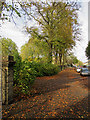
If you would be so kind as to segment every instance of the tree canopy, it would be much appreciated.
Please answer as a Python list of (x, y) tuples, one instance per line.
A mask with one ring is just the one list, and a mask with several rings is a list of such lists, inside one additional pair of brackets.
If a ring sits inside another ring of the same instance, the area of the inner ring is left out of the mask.
[(2, 46), (2, 56), (15, 55), (17, 52), (18, 54), (18, 49), (16, 45), (11, 39), (7, 38), (8, 39), (4, 38), (2, 38), (0, 39), (0, 43)]
[(90, 42), (89, 40), (88, 45), (85, 52), (88, 59), (90, 59)]
[[(70, 51), (72, 49), (75, 44), (76, 40), (78, 40), (79, 28), (78, 20), (77, 19), (78, 17), (77, 12), (79, 9), (80, 5), (76, 2), (63, 2), (65, 1), (59, 2), (53, 2), (47, 1), (49, 2), (42, 2), (26, 1), (24, 2), (20, 1), (14, 2), (16, 1), (12, 0), (12, 3), (10, 4), (5, 3), (5, 1), (2, 5), (3, 7), (2, 11), (4, 9), (8, 12), (9, 10), (8, 16), (13, 18), (14, 13), (15, 13), (20, 17), (22, 17), (22, 13), (25, 17), (25, 14), (28, 18), (28, 21), (34, 21), (36, 24), (36, 26), (34, 26), (30, 27), (29, 25), (25, 27), (28, 34), (30, 34), (30, 38), (29, 42), (22, 47), (21, 50), (21, 54), (24, 58), (27, 56), (37, 57), (39, 58), (43, 56), (47, 58), (48, 59), (47, 61), (51, 63), (54, 61), (56, 62), (54, 63), (58, 63), (58, 58), (60, 64), (64, 64), (65, 58), (69, 50)], [(3, 11), (3, 16), (7, 16), (4, 13)], [(27, 50), (26, 50), (26, 46), (29, 49)], [(24, 52), (26, 51), (26, 53)]]
[[(37, 25), (38, 23), (37, 27), (33, 26), (34, 27), (27, 27), (27, 32), (31, 35), (31, 39), (34, 38), (33, 40), (37, 39), (37, 42), (43, 43), (43, 47), (44, 49), (44, 44), (48, 46), (47, 47), (48, 55), (47, 53), (48, 58), (48, 62), (53, 62), (53, 55), (55, 58), (57, 64), (58, 55), (60, 59), (60, 65), (62, 60), (62, 56), (64, 59), (65, 54), (75, 45), (75, 40), (79, 39), (78, 38), (79, 29), (79, 25), (77, 21), (77, 15), (76, 11), (79, 9), (78, 4), (74, 3), (73, 2), (68, 4), (64, 2), (45, 2), (47, 3), (41, 2), (31, 2), (33, 3), (27, 4), (27, 6), (25, 9), (25, 5), (20, 5), (27, 14), (29, 16), (36, 21)], [(30, 6), (31, 4), (34, 8), (32, 11), (32, 8)], [(30, 11), (26, 9), (26, 8), (30, 8)], [(38, 48), (40, 48), (39, 46), (38, 44)], [(32, 43), (33, 42), (29, 43), (32, 44)]]
[(4, 57), (9, 56), (9, 55), (14, 57), (14, 61), (16, 62), (14, 66), (14, 83), (16, 83), (19, 77), (19, 75), (21, 64), (21, 58), (18, 52), (18, 49), (16, 45), (11, 39), (7, 38), (8, 39), (4, 38), (2, 38), (0, 39), (0, 43), (2, 46), (2, 57)]

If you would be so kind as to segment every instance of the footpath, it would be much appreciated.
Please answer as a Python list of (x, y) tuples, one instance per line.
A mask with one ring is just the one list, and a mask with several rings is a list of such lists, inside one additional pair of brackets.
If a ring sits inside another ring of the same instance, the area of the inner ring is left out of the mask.
[(6, 106), (7, 105), (3, 105), (3, 119), (10, 118), (22, 118), (26, 119), (35, 118), (57, 118), (59, 119), (64, 118), (86, 118), (87, 120), (88, 116), (88, 95), (89, 97), (88, 88), (88, 77), (82, 77), (74, 70), (70, 68), (68, 68), (64, 70), (56, 75), (47, 77), (37, 77), (33, 86), (32, 87), (32, 96), (28, 97), (26, 98), (28, 99), (21, 99), (21, 100)]

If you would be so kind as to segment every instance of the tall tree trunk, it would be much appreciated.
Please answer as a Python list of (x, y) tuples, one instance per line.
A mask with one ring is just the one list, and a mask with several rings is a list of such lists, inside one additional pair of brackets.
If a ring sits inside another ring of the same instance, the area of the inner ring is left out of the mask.
[(52, 44), (48, 45), (50, 46), (48, 58), (48, 62), (51, 63), (52, 63)]
[(62, 62), (64, 66), (64, 52), (62, 58), (63, 56), (63, 62)]
[(55, 62), (57, 65), (58, 55), (57, 57), (58, 54), (56, 50), (55, 57)]
[(54, 50), (53, 54), (54, 52), (55, 64), (57, 64), (58, 60), (58, 50), (56, 50), (56, 46), (54, 44)]
[(65, 53), (63, 53), (63, 66), (66, 62)]
[(61, 66), (62, 60), (62, 55), (63, 54), (59, 53), (59, 60)]

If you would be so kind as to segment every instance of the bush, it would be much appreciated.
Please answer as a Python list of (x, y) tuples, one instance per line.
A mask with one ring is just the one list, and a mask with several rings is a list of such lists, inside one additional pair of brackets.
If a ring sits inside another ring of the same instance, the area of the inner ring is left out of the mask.
[(41, 65), (42, 67), (41, 63), (40, 63), (33, 61), (29, 61), (27, 58), (24, 62), (23, 60), (23, 65), (28, 66), (28, 67), (33, 69), (35, 72), (33, 74), (37, 77), (38, 76), (42, 76), (41, 72), (42, 70), (42, 68)]
[(21, 89), (23, 93), (28, 93), (29, 90), (32, 84), (33, 84), (36, 77), (45, 76), (49, 76), (57, 74), (59, 72), (59, 68), (55, 65), (46, 63), (42, 63), (34, 61), (29, 61), (27, 58), (26, 60), (22, 62), (22, 66), (20, 71), (20, 75), (18, 76), (20, 76), (18, 81), (20, 82), (18, 84)]
[(27, 64), (23, 63), (22, 62), (22, 67), (20, 72), (19, 83), (18, 82), (19, 86), (19, 88), (20, 86), (23, 93), (28, 93), (28, 91), (31, 87), (31, 86), (33, 83), (36, 77), (36, 71), (32, 68), (30, 68)]
[(44, 76), (49, 76), (57, 74), (59, 71), (59, 67), (53, 64), (44, 64), (43, 71)]
[(16, 84), (17, 85), (18, 84), (18, 80), (20, 75), (20, 72), (22, 64), (22, 60), (19, 54), (20, 53), (16, 53), (15, 55), (14, 53), (14, 59), (15, 63), (14, 68), (14, 86)]
[(36, 72), (35, 73), (36, 77), (44, 76), (48, 76), (57, 74), (59, 71), (59, 67), (56, 65), (48, 63), (43, 63), (34, 61), (30, 61), (30, 63), (27, 58), (24, 62), (26, 64), (28, 65), (26, 66), (30, 66), (29, 67), (34, 69)]

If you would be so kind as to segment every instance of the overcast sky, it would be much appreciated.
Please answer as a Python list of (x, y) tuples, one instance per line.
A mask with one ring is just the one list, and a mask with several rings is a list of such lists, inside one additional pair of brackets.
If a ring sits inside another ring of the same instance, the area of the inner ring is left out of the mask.
[(80, 36), (81, 40), (77, 42), (76, 41), (76, 45), (73, 50), (75, 55), (76, 55), (78, 59), (84, 62), (88, 61), (87, 60), (87, 57), (85, 55), (85, 50), (87, 46), (88, 42), (88, 2), (83, 2), (81, 3), (82, 7), (79, 13), (79, 21), (81, 25), (82, 26), (80, 26), (82, 31), (81, 34), (81, 38)]
[[(75, 55), (75, 57), (76, 55), (78, 59), (84, 62), (88, 61), (87, 60), (87, 59), (85, 55), (85, 50), (87, 46), (88, 42), (88, 2), (90, 0), (86, 0), (87, 2), (86, 2), (83, 0), (82, 1), (84, 2), (81, 2), (82, 6), (82, 8), (80, 10), (78, 18), (79, 18), (79, 21), (81, 25), (82, 30), (81, 35), (81, 41), (77, 42), (75, 47), (74, 47), (73, 51)], [(20, 52), (20, 47), (26, 43), (24, 42), (27, 42), (29, 38), (27, 34), (24, 32), (23, 31), (23, 19), (21, 20), (22, 19), (18, 19), (16, 20), (17, 24), (16, 26), (13, 22), (7, 22), (7, 21), (2, 24), (0, 31), (0, 35), (3, 37), (9, 38), (13, 40), (16, 44), (18, 47), (18, 48)], [(32, 21), (31, 25), (33, 23)]]

